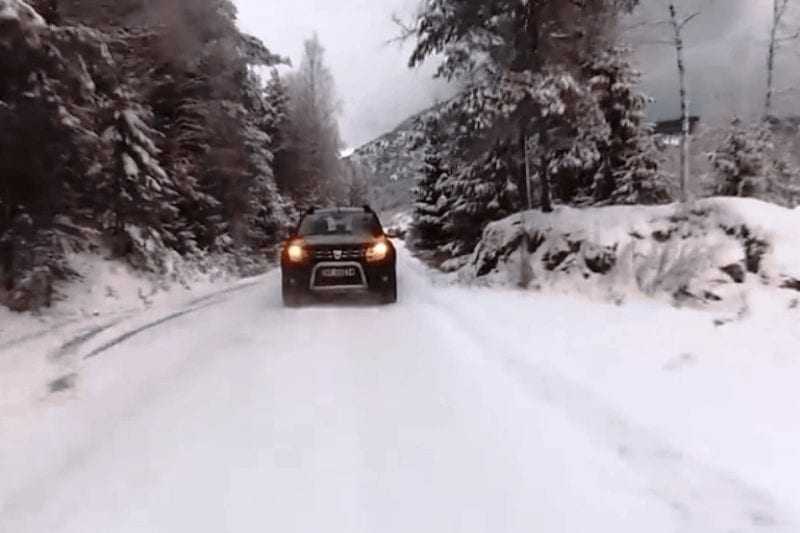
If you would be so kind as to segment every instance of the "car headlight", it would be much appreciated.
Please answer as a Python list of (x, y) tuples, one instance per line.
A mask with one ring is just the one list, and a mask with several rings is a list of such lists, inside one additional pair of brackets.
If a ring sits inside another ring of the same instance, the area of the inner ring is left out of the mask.
[(390, 249), (389, 244), (385, 241), (381, 240), (373, 244), (367, 251), (366, 257), (368, 262), (376, 262), (384, 260), (389, 254)]
[(288, 246), (286, 251), (288, 259), (293, 262), (300, 262), (304, 260), (306, 255), (305, 249), (301, 243), (293, 243)]

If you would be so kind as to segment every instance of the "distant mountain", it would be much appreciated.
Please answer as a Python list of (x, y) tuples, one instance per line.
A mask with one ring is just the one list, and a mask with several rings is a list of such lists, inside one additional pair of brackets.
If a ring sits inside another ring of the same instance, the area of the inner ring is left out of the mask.
[[(420, 135), (415, 126), (425, 115), (435, 112), (439, 106), (437, 105), (406, 119), (393, 130), (358, 148), (346, 159), (364, 169), (369, 177), (369, 197), (371, 205), (379, 211), (409, 210), (413, 202), (413, 192), (420, 169), (423, 155), (424, 143), (414, 143), (414, 137)], [(415, 149), (411, 149), (415, 145), (419, 146)]]

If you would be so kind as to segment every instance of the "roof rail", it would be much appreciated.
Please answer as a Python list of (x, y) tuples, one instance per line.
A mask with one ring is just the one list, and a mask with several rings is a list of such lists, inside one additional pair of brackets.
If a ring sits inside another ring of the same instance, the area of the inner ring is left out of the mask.
[(313, 214), (315, 213), (317, 209), (315, 206), (311, 206), (306, 210), (306, 214)]

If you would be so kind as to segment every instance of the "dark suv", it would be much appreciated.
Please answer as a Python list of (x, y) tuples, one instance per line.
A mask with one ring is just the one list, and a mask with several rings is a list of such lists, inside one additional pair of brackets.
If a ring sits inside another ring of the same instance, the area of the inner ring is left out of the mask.
[(396, 250), (386, 235), (375, 212), (368, 207), (358, 208), (342, 207), (310, 210), (284, 245), (281, 254), (282, 282), (282, 292), (284, 304), (291, 307), (300, 305), (306, 296), (327, 292), (344, 292), (359, 291), (374, 294), (384, 303), (393, 303), (397, 301), (396, 267)]

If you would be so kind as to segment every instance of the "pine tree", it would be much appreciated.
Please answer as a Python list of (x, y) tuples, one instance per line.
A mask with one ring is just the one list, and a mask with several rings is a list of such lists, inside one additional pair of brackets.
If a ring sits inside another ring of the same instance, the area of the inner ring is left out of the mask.
[(445, 231), (446, 218), (448, 213), (448, 203), (445, 191), (449, 176), (449, 169), (444, 160), (445, 154), (440, 121), (436, 116), (420, 125), (426, 139), (422, 164), (418, 181), (414, 191), (415, 196), (413, 229), (414, 235), (414, 245), (421, 249), (433, 250), (444, 244), (447, 239)]
[[(99, 201), (97, 206), (104, 229), (113, 235), (113, 243), (116, 255), (130, 255), (133, 251), (140, 255), (152, 255), (153, 245), (175, 245), (178, 237), (170, 231), (178, 212), (175, 206), (177, 194), (171, 179), (159, 162), (160, 151), (156, 144), (157, 132), (148, 124), (152, 119), (152, 112), (132, 100), (130, 95), (120, 90), (116, 100), (109, 105), (107, 125), (101, 137), (107, 143), (111, 155), (105, 179), (98, 184), (95, 200)], [(153, 264), (150, 257), (142, 262), (149, 266)]]
[(368, 172), (365, 166), (356, 158), (353, 157), (343, 158), (341, 165), (345, 187), (345, 193), (344, 200), (348, 206), (361, 206), (369, 203), (369, 189)]
[(266, 124), (266, 133), (270, 136), (272, 149), (276, 154), (285, 148), (288, 141), (289, 113), (290, 97), (286, 85), (280, 76), (279, 72), (273, 68), (270, 73), (270, 77), (266, 84), (264, 91), (263, 100), (266, 107), (266, 114), (265, 118)]
[(339, 153), (342, 145), (338, 123), (339, 105), (336, 95), (334, 77), (325, 62), (325, 49), (315, 34), (304, 43), (304, 54), (298, 69), (286, 77), (290, 99), (289, 114), (290, 122), (288, 142), (283, 152), (280, 176), (282, 185), (296, 200), (303, 201), (310, 195), (318, 197), (325, 203), (334, 203), (345, 195), (345, 187), (339, 162)]
[(258, 249), (268, 247), (278, 242), (289, 223), (286, 203), (279, 191), (274, 172), (274, 154), (280, 145), (281, 128), (284, 126), (285, 116), (280, 108), (281, 100), (272, 100), (276, 95), (270, 93), (270, 88), (263, 89), (259, 78), (251, 74), (246, 86), (253, 95), (249, 102), (249, 110), (243, 120), (246, 124), (244, 140), (248, 155), (251, 179), (247, 195), (251, 199), (246, 211), (246, 219), (249, 230), (249, 241)]
[[(415, 66), (434, 54), (444, 56), (437, 76), (458, 80), (466, 89), (449, 104), (449, 119), (454, 125), (454, 140), (447, 151), (454, 166), (451, 181), (452, 202), (448, 223), (454, 232), (453, 254), (469, 251), (487, 223), (522, 208), (519, 191), (526, 187), (526, 154), (536, 181), (538, 205), (545, 211), (552, 210), (554, 196), (563, 201), (574, 201), (582, 189), (591, 191), (594, 175), (604, 156), (602, 143), (609, 138), (609, 126), (581, 68), (597, 51), (607, 48), (617, 16), (636, 5), (636, 1), (563, 2), (555, 0), (520, 2), (513, 0), (434, 0), (426, 3), (411, 32), (418, 40), (409, 64)], [(632, 157), (608, 167), (611, 178), (635, 161)], [(641, 178), (633, 168), (623, 176)]]
[(764, 126), (744, 127), (739, 120), (734, 120), (730, 130), (719, 149), (712, 156), (712, 162), (719, 178), (715, 193), (720, 195), (731, 196), (756, 196), (766, 191), (765, 183), (769, 170), (768, 153), (774, 149), (770, 133)]
[(98, 109), (97, 86), (91, 74), (105, 63), (102, 36), (87, 28), (51, 27), (27, 4), (18, 0), (0, 0), (0, 125), (0, 246), (3, 255), (0, 267), (3, 286), (0, 290), (0, 301), (19, 311), (49, 304), (53, 278), (65, 276), (68, 271), (53, 231), (56, 220), (89, 215), (83, 203), (102, 154), (102, 144), (95, 130), (95, 119)]
[(640, 75), (631, 66), (627, 58), (628, 52), (622, 49), (613, 49), (602, 53), (585, 64), (583, 75), (588, 79), (592, 93), (603, 114), (607, 127), (606, 134), (598, 142), (598, 150), (601, 155), (600, 165), (593, 180), (591, 193), (595, 201), (630, 204), (642, 204), (663, 203), (670, 199), (667, 181), (659, 170), (659, 160), (652, 133), (645, 123), (647, 98), (635, 89)]
[(88, 71), (87, 62), (80, 53), (82, 49), (99, 51), (101, 44), (93, 41), (93, 36), (84, 31), (54, 30), (46, 26), (44, 20), (25, 3), (17, 0), (0, 0), (3, 23), (0, 27), (0, 156), (0, 205), (4, 206), (0, 218), (0, 233), (9, 225), (21, 206), (33, 219), (37, 227), (47, 226), (55, 215), (65, 211), (81, 191), (85, 176), (96, 161), (98, 139), (93, 130), (93, 119), (96, 102), (94, 84)]
[(714, 190), (715, 194), (727, 196), (755, 197), (783, 205), (794, 206), (800, 202), (800, 176), (777, 147), (772, 133), (765, 124), (746, 126), (735, 118), (727, 135), (720, 146), (710, 157), (716, 173), (717, 183)]
[(264, 100), (267, 106), (266, 127), (265, 131), (270, 137), (273, 154), (272, 170), (281, 195), (290, 196), (295, 179), (296, 155), (292, 145), (292, 128), (290, 112), (291, 99), (287, 85), (276, 69), (272, 69), (264, 90)]
[(209, 250), (263, 257), (252, 250), (274, 245), (287, 221), (286, 211), (292, 208), (279, 192), (274, 180), (275, 152), (286, 141), (286, 96), (267, 91), (253, 69), (286, 61), (272, 53), (262, 42), (237, 30), (235, 5), (229, 0), (152, 1), (36, 0), (48, 23), (22, 0), (0, 0), (0, 161), (0, 249), (11, 258), (11, 265), (0, 264), (0, 277), (14, 289), (16, 302), (36, 300), (25, 296), (21, 283), (42, 278), (21, 273), (20, 265), (32, 272), (46, 266), (52, 272), (65, 272), (55, 234), (62, 225), (87, 226), (110, 233), (112, 249), (141, 268), (157, 269), (167, 247), (187, 256)]
[[(278, 238), (278, 227), (283, 225), (283, 200), (274, 185), (274, 151), (281, 119), (273, 116), (275, 109), (259, 78), (252, 71), (253, 66), (270, 66), (284, 60), (273, 54), (258, 39), (238, 33), (233, 18), (235, 11), (226, 1), (228, 8), (206, 12), (206, 6), (190, 3), (183, 8), (194, 17), (203, 14), (202, 26), (210, 29), (191, 55), (175, 49), (175, 57), (156, 71), (156, 88), (152, 93), (158, 128), (165, 134), (163, 146), (165, 166), (174, 179), (180, 195), (178, 202), (183, 228), (180, 232), (183, 251), (208, 249), (223, 250), (252, 246), (259, 247)], [(167, 31), (161, 38), (168, 40), (171, 36)]]
[(440, 187), (448, 191), (451, 198), (448, 206), (445, 230), (453, 236), (450, 245), (445, 248), (453, 257), (471, 252), (480, 239), (483, 229), (487, 223), (504, 218), (521, 209), (519, 189), (514, 179), (515, 164), (513, 146), (499, 142), (494, 148), (484, 154), (483, 158), (463, 166), (448, 180), (440, 183)]

